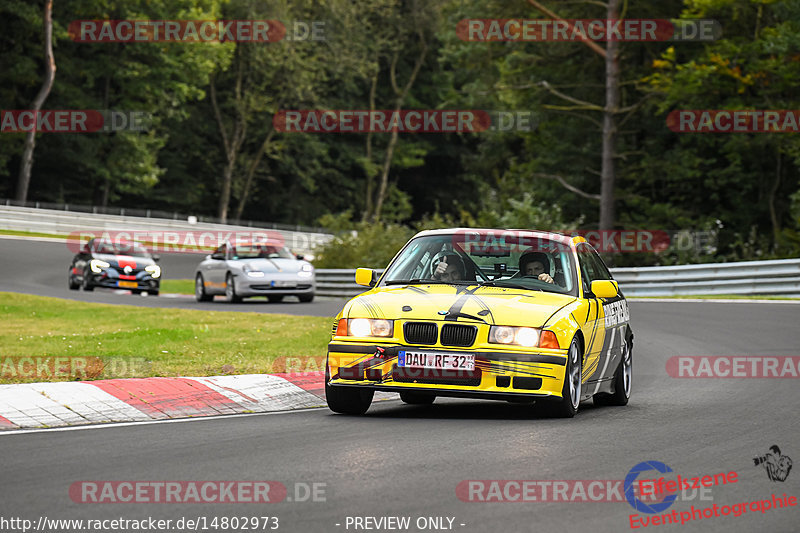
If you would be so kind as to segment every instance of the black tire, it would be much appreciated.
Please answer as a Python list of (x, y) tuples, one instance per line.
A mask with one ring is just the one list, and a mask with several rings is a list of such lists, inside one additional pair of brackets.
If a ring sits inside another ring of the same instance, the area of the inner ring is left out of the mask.
[(201, 302), (207, 302), (213, 300), (213, 295), (207, 294), (205, 291), (203, 278), (201, 274), (197, 274), (195, 281), (195, 295), (196, 301)]
[(141, 295), (143, 291), (142, 289), (131, 289), (131, 293), (134, 295)]
[(329, 386), (329, 373), (326, 363), (325, 384), (325, 394), (328, 407), (333, 411), (337, 413), (349, 415), (362, 415), (366, 413), (370, 406), (374, 395), (374, 391), (370, 389), (365, 389)]
[(86, 270), (84, 270), (81, 286), (84, 291), (93, 291), (94, 287), (90, 280), (90, 275), (88, 267)]
[(229, 303), (239, 303), (242, 301), (242, 297), (237, 295), (235, 290), (235, 286), (234, 282), (233, 277), (229, 272), (226, 276), (226, 287), (225, 291), (226, 301)]
[(270, 303), (281, 303), (284, 297), (283, 295), (271, 295), (266, 297)]
[(593, 396), (593, 404), (600, 406), (623, 406), (627, 405), (631, 394), (632, 372), (632, 343), (627, 340), (623, 346), (623, 353), (614, 375), (612, 385), (614, 389), (614, 393), (598, 393)]
[(565, 372), (564, 384), (562, 388), (562, 397), (559, 401), (545, 402), (542, 406), (546, 414), (559, 418), (573, 418), (578, 410), (582, 395), (582, 387), (581, 374), (583, 357), (580, 340), (574, 336), (569, 348)]
[(149, 290), (148, 293), (151, 296), (159, 296), (159, 290)]
[(80, 283), (76, 282), (73, 275), (71, 269), (68, 278), (68, 286), (70, 290), (78, 290), (80, 287)]
[(409, 391), (400, 392), (400, 397), (403, 402), (410, 405), (432, 405), (436, 398), (434, 394), (425, 393), (421, 392)]
[(298, 295), (299, 301), (305, 303), (309, 303), (313, 301), (315, 296), (314, 292), (309, 294), (306, 294)]

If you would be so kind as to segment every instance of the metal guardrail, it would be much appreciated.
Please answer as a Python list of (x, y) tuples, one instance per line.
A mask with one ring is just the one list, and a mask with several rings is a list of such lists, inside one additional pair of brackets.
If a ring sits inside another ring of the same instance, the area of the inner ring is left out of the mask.
[[(615, 268), (610, 269), (626, 296), (719, 295), (755, 295), (800, 297), (800, 259), (779, 260), (654, 267)], [(355, 269), (318, 269), (316, 273), (317, 293), (322, 296), (344, 297), (349, 298), (364, 292), (367, 288), (354, 284)]]
[[(148, 209), (91, 206), (78, 204), (44, 202), (36, 201), (22, 202), (5, 198), (0, 198), (0, 206), (23, 207), (73, 213), (83, 213), (99, 215), (107, 215), (185, 221), (189, 216), (178, 212)], [(192, 215), (201, 223), (243, 226), (250, 228), (283, 230), (307, 233), (329, 233), (325, 228), (247, 220), (240, 220), (230, 219), (225, 223), (219, 218), (201, 215)]]
[(191, 224), (185, 217), (180, 219), (153, 218), (124, 215), (115, 215), (37, 208), (0, 205), (0, 229), (66, 235), (77, 232), (88, 232), (121, 231), (125, 232), (138, 231), (146, 232), (163, 231), (195, 232), (200, 231), (223, 232), (255, 232), (260, 230), (280, 234), (287, 246), (294, 251), (307, 254), (312, 253), (313, 248), (332, 239), (333, 235), (326, 233), (299, 231), (284, 229), (272, 229), (267, 223), (264, 227), (221, 224), (198, 221)]

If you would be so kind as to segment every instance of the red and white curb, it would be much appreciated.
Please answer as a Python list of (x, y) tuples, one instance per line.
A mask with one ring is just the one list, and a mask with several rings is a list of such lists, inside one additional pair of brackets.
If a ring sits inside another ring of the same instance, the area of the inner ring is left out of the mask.
[[(0, 385), (0, 430), (56, 427), (114, 422), (129, 422), (211, 416), (229, 414), (281, 411), (324, 406), (324, 372), (307, 372), (299, 374), (265, 374), (200, 377), (164, 377), (117, 379), (81, 382), (66, 382)], [(375, 397), (389, 398), (397, 395), (379, 394)]]

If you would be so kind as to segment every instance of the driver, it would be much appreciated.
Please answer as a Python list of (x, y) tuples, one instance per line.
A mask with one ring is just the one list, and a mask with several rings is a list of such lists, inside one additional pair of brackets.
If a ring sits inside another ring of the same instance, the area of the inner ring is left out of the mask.
[(433, 279), (446, 282), (464, 280), (466, 277), (466, 269), (462, 258), (454, 253), (449, 253), (441, 256), (440, 261), (436, 266), (433, 272)]
[(519, 261), (520, 271), (523, 276), (531, 276), (548, 283), (554, 283), (554, 279), (549, 275), (550, 267), (550, 262), (547, 254), (540, 252), (527, 252), (521, 256)]

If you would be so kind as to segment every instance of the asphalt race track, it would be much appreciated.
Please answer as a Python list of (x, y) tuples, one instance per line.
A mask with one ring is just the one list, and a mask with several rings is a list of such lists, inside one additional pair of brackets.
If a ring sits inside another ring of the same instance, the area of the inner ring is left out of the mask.
[[(69, 290), (67, 286), (68, 268), (76, 252), (69, 249), (66, 242), (47, 242), (5, 238), (0, 235), (0, 291), (8, 291), (102, 303), (132, 305), (148, 307), (165, 307), (195, 309), (279, 313), (333, 317), (341, 310), (343, 302), (329, 300), (302, 304), (294, 297), (287, 297), (284, 302), (271, 304), (264, 298), (248, 299), (238, 304), (227, 304), (221, 296), (217, 296), (214, 302), (196, 302), (193, 297), (170, 298), (163, 295), (156, 297), (133, 295), (128, 292), (117, 294), (113, 290), (97, 288), (91, 292)], [(203, 258), (202, 254), (183, 254), (161, 253), (160, 264), (163, 270), (164, 279), (193, 279), (196, 267)]]
[[(342, 417), (324, 409), (151, 424), (0, 434), (3, 480), (0, 490), (0, 515), (30, 519), (141, 519), (149, 517), (165, 519), (231, 517), (278, 516), (281, 532), (366, 531), (354, 526), (354, 517), (410, 517), (410, 531), (439, 531), (448, 529), (416, 528), (417, 519), (431, 517), (452, 517), (452, 530), (465, 532), (598, 531), (629, 531), (633, 507), (626, 502), (469, 502), (460, 500), (455, 488), (464, 480), (621, 480), (641, 461), (661, 461), (684, 478), (737, 472), (737, 482), (715, 488), (703, 498), (691, 491), (663, 513), (770, 499), (772, 494), (800, 497), (800, 472), (795, 468), (784, 482), (770, 481), (764, 468), (753, 463), (774, 444), (796, 462), (800, 456), (800, 429), (797, 422), (800, 393), (797, 379), (679, 379), (667, 375), (666, 360), (675, 355), (737, 355), (798, 356), (798, 304), (632, 302), (631, 321), (635, 332), (633, 396), (628, 407), (593, 407), (589, 401), (572, 420), (538, 418), (528, 405), (439, 399), (432, 407), (408, 407), (395, 400), (373, 405), (366, 417)], [(73, 483), (88, 480), (148, 481), (271, 480), (284, 484), (291, 500), (272, 504), (132, 503), (94, 504), (73, 502), (68, 491)], [(67, 297), (65, 274), (70, 255), (65, 246), (2, 240), (1, 289)], [(650, 525), (645, 531), (798, 531), (799, 506), (689, 521), (684, 525)], [(166, 256), (162, 264), (185, 278), (192, 268)], [(325, 491), (314, 501), (296, 501), (313, 482)], [(289, 312), (301, 304), (245, 306), (257, 310)], [(80, 295), (90, 301), (129, 300), (118, 295)], [(142, 299), (142, 305), (175, 305), (166, 298)], [(218, 304), (215, 309), (235, 308)]]

